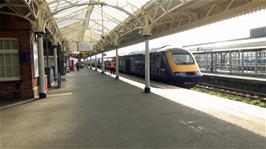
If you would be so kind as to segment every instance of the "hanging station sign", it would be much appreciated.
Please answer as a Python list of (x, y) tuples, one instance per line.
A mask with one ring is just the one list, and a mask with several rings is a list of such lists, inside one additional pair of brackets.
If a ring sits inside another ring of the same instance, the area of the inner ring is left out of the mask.
[(77, 47), (78, 45), (77, 49), (78, 47), (78, 51), (91, 51), (93, 48), (91, 44), (87, 42), (77, 42)]

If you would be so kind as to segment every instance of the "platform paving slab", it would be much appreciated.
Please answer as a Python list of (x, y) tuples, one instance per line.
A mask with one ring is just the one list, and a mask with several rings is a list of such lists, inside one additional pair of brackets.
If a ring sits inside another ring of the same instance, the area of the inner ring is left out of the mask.
[(216, 118), (207, 114), (168, 100), (155, 94), (145, 94), (142, 89), (137, 88), (124, 82), (116, 80), (110, 76), (101, 74), (92, 70), (82, 69), (81, 71), (68, 73), (67, 79), (62, 88), (49, 93), (47, 99), (39, 100), (11, 108), (1, 110), (0, 124), (1, 128), (0, 141), (0, 148), (259, 148), (266, 149), (266, 138), (229, 123)]

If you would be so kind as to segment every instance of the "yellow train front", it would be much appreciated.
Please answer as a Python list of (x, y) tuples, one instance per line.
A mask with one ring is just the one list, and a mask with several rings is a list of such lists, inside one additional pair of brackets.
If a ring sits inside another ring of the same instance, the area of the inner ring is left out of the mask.
[[(169, 46), (163, 46), (165, 47), (150, 49), (150, 69), (151, 79), (156, 80), (162, 81), (168, 83), (186, 87), (190, 88), (194, 86), (202, 75), (196, 61), (191, 53), (187, 50), (180, 48), (173, 47)], [(120, 64), (119, 71), (135, 75), (144, 76), (145, 66), (145, 57), (143, 52), (137, 53), (135, 52), (126, 56), (120, 57)]]
[(167, 61), (164, 66), (167, 65), (168, 62), (169, 66), (166, 66), (169, 72), (168, 74), (171, 79), (167, 80), (169, 79), (165, 78), (168, 82), (179, 85), (187, 87), (193, 87), (198, 81), (201, 76), (202, 78), (202, 73), (201, 73), (197, 63), (195, 59), (192, 54), (188, 51), (184, 49), (178, 48), (169, 48), (171, 49), (166, 48), (163, 55), (165, 55), (167, 60)]

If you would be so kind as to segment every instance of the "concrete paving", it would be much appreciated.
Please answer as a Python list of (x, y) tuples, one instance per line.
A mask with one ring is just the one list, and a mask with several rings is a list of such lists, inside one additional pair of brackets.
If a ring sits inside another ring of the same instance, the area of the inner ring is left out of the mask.
[(95, 71), (83, 69), (79, 72), (72, 72), (67, 76), (67, 80), (60, 89), (50, 91), (47, 99), (39, 100), (1, 110), (1, 121), (0, 148), (262, 148), (266, 149), (266, 138), (227, 122), (221, 120), (209, 115), (166, 99), (160, 96), (153, 94), (144, 94), (143, 90), (113, 78), (107, 75), (103, 75)]
[[(237, 101), (232, 100), (203, 93), (196, 91), (191, 90), (193, 89), (187, 89), (176, 86), (154, 81), (151, 81), (151, 92), (155, 94), (177, 103), (208, 114), (225, 121), (234, 124), (264, 137), (266, 137), (266, 108), (264, 108)], [(144, 82), (145, 84), (144, 78), (133, 76), (134, 75), (121, 74), (119, 79), (142, 89), (144, 88)]]

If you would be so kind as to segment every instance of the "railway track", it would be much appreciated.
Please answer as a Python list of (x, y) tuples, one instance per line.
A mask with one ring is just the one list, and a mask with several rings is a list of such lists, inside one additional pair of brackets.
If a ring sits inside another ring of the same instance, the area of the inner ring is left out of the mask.
[(233, 88), (225, 87), (211, 84), (203, 83), (198, 83), (196, 86), (196, 87), (206, 89), (211, 91), (215, 91), (228, 94), (237, 96), (246, 97), (244, 98), (258, 99), (265, 102), (266, 100), (266, 94), (260, 93), (249, 91)]

